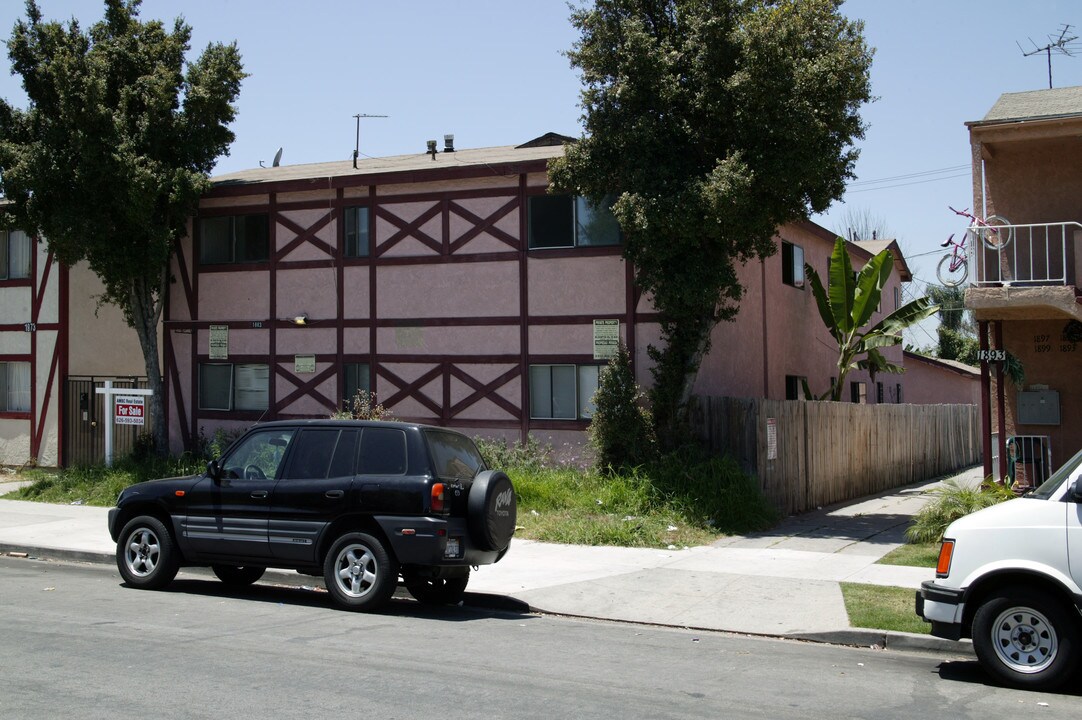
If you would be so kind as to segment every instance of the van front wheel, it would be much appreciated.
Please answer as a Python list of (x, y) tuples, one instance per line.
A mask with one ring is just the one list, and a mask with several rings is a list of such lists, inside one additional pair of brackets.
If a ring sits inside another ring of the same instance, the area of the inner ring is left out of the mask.
[(1061, 602), (1046, 593), (1028, 589), (1004, 589), (985, 600), (974, 616), (973, 641), (976, 654), (983, 667), (1002, 683), (1022, 688), (1047, 690), (1058, 687), (1075, 671), (1079, 632), (1078, 624)]

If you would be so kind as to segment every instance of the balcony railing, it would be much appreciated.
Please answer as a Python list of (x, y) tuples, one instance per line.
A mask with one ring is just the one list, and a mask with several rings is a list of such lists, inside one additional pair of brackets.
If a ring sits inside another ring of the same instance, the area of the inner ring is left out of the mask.
[(979, 227), (971, 227), (967, 236), (967, 245), (970, 267), (973, 271), (971, 281), (977, 285), (999, 286), (1078, 285), (1079, 271), (1075, 268), (1076, 258), (1082, 260), (1079, 245), (1082, 241), (1082, 224), (1075, 222), (998, 226), (995, 233)]

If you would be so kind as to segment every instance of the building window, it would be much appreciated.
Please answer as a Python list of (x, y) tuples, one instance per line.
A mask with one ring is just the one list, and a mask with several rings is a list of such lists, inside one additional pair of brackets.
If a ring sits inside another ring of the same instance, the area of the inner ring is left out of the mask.
[(900, 383), (896, 385), (896, 397), (895, 402), (899, 404), (903, 403), (902, 385)]
[(805, 283), (804, 264), (804, 253), (802, 247), (783, 240), (782, 245), (782, 280), (784, 284), (803, 289)]
[(596, 365), (531, 365), (530, 370), (530, 418), (535, 419), (589, 419), (593, 413), (592, 398), (597, 389), (599, 373), (602, 366)]
[(343, 407), (347, 411), (351, 411), (354, 399), (359, 392), (364, 393), (370, 392), (370, 372), (369, 365), (365, 363), (344, 363)]
[(269, 220), (266, 214), (210, 217), (200, 219), (200, 261), (204, 264), (226, 264), (263, 262), (269, 259)]
[(884, 388), (884, 384), (881, 382), (876, 382), (876, 403), (882, 403), (885, 401)]
[(369, 233), (369, 207), (349, 207), (344, 209), (344, 238), (345, 242), (344, 251), (345, 257), (366, 257), (370, 256)]
[(805, 398), (803, 390), (803, 387), (806, 382), (806, 377), (802, 376), (797, 376), (787, 375), (785, 378), (785, 384), (786, 400), (801, 400)]
[(0, 412), (30, 412), (30, 362), (0, 362)]
[(0, 231), (0, 280), (27, 279), (30, 273), (32, 245), (30, 236), (25, 232), (17, 230)]
[(863, 382), (851, 382), (850, 386), (851, 390), (851, 402), (859, 404), (867, 404), (867, 385)]
[(893, 288), (894, 304), (895, 311), (901, 307), (901, 287), (897, 286)]
[(199, 367), (199, 409), (204, 410), (217, 410), (262, 411), (268, 409), (269, 397), (269, 365), (257, 364), (201, 363)]
[(598, 206), (592, 206), (585, 198), (566, 195), (541, 195), (529, 197), (528, 243), (530, 249), (600, 246), (612, 246), (620, 244), (620, 234), (619, 225), (609, 209), (613, 198), (607, 198)]

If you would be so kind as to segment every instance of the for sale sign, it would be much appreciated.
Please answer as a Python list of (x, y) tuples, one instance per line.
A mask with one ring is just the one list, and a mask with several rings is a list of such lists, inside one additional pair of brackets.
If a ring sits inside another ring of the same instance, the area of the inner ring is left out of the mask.
[(115, 410), (114, 414), (115, 424), (132, 425), (144, 425), (144, 396), (125, 396), (117, 395), (115, 398)]

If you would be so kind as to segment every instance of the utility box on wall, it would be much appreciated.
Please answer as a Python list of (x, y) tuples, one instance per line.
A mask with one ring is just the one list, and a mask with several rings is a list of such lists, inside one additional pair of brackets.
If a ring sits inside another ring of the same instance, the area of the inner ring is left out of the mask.
[(1026, 391), (1018, 393), (1017, 412), (1017, 420), (1018, 424), (1037, 425), (1060, 425), (1060, 404), (1058, 391), (1045, 390), (1043, 391)]

